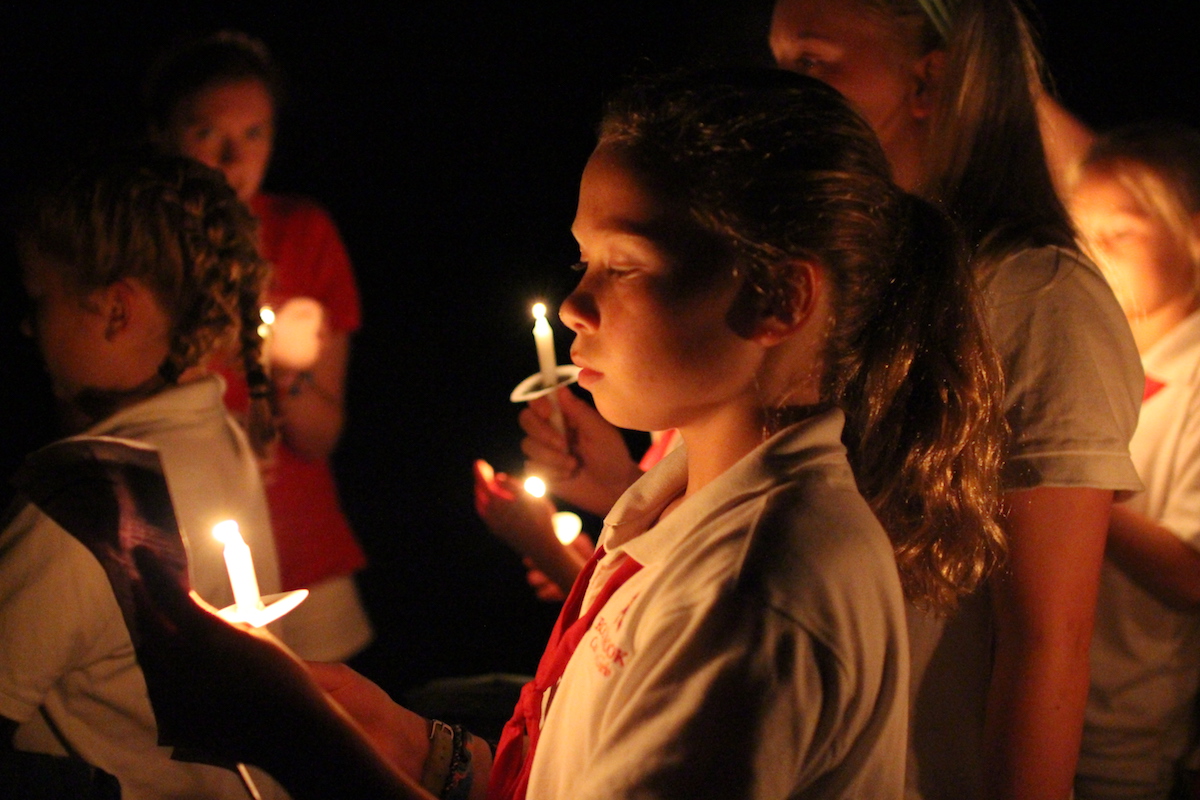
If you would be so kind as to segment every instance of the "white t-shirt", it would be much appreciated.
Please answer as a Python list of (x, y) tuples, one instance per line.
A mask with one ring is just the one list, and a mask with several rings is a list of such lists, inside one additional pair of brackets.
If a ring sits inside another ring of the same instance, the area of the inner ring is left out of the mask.
[[(1096, 625), (1091, 652), (1092, 675), (1076, 789), (1080, 798), (1166, 797), (1171, 786), (1174, 763), (1184, 754), (1193, 730), (1197, 688), (1200, 683), (1200, 611), (1177, 611), (1151, 596), (1108, 559), (1103, 566)], [(1155, 520), (1200, 551), (1200, 315), (1197, 311), (1175, 327), (1145, 354), (1146, 396), (1130, 452), (1147, 489), (1126, 502), (1130, 509)]]
[[(227, 769), (170, 760), (171, 749), (157, 746), (157, 730), (141, 670), (137, 664), (127, 628), (104, 571), (92, 553), (33, 505), (26, 505), (0, 535), (0, 715), (20, 723), (13, 741), (18, 750), (64, 755), (68, 754), (43, 717), (43, 711), (83, 759), (119, 778), (123, 800), (147, 798), (225, 798), (243, 800), (247, 795), (237, 775)], [(214, 377), (165, 390), (112, 416), (85, 433), (133, 439), (158, 447), (177, 518), (188, 548), (191, 582), (200, 595), (220, 608), (233, 602), (221, 544), (210, 535), (213, 523), (236, 518), (252, 553), (263, 594), (278, 591), (279, 583), (272, 536), (257, 466), (244, 435), (223, 408), (223, 381)], [(286, 793), (265, 774), (255, 770), (255, 781), (265, 797), (286, 798)]]
[[(986, 322), (993, 342), (999, 353), (1006, 383), (1004, 410), (1012, 432), (1001, 478), (1005, 492), (1044, 486), (1100, 488), (1123, 492), (1139, 491), (1141, 484), (1129, 456), (1128, 442), (1135, 428), (1144, 383), (1140, 361), (1127, 322), (1106, 281), (1091, 262), (1056, 246), (1021, 251), (982, 277)], [(993, 623), (986, 589), (965, 600), (948, 620), (909, 606), (908, 618), (912, 658), (911, 726), (907, 797), (958, 800), (983, 796), (982, 742), (985, 702), (990, 679)]]
[(607, 552), (592, 578), (584, 609), (618, 562), (631, 557), (644, 566), (609, 598), (580, 643), (548, 702), (527, 795), (540, 800), (614, 800), (618, 798), (899, 798), (903, 784), (907, 670), (903, 602), (890, 542), (858, 492), (841, 444), (842, 414), (833, 410), (781, 432), (657, 522), (659, 512), (686, 487), (686, 446), (667, 456), (629, 489), (608, 515), (601, 541)]

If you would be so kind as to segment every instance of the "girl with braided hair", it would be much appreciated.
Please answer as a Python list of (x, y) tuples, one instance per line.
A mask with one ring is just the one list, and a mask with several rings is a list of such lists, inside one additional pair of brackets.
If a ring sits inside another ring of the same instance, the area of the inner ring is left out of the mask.
[[(234, 602), (220, 544), (208, 533), (219, 520), (236, 518), (253, 553), (262, 591), (279, 591), (278, 567), (255, 451), (264, 451), (273, 435), (257, 332), (261, 288), (270, 271), (257, 252), (254, 221), (217, 171), (179, 157), (132, 157), (89, 166), (52, 185), (33, 200), (16, 238), (31, 309), (24, 328), (38, 343), (68, 433), (113, 436), (145, 442), (158, 449), (180, 527), (188, 543), (191, 586), (218, 608)], [(190, 797), (243, 798), (245, 791), (237, 774), (225, 768), (173, 760), (170, 749), (158, 746), (157, 726), (125, 624), (102, 567), (88, 550), (33, 504), (18, 509), (0, 538), (0, 747), (70, 756), (117, 778), (124, 798)], [(237, 344), (250, 385), (258, 388), (250, 441), (223, 408), (224, 380), (206, 370), (209, 354)], [(259, 786), (268, 796), (285, 796), (274, 781), (260, 775)]]
[[(348, 660), (368, 645), (374, 633), (353, 577), (368, 561), (342, 508), (329, 459), (337, 446), (345, 420), (344, 393), (352, 337), (361, 322), (360, 300), (350, 260), (333, 219), (320, 205), (306, 197), (265, 192), (260, 189), (273, 152), (275, 127), (284, 92), (280, 69), (263, 42), (237, 31), (222, 31), (185, 41), (159, 55), (143, 85), (150, 137), (161, 151), (188, 156), (221, 171), (258, 221), (260, 253), (272, 263), (272, 276), (263, 297), (283, 319), (302, 302), (312, 309), (319, 303), (321, 324), (315, 353), (301, 359), (286, 357), (279, 346), (269, 360), (280, 437), (263, 472), (284, 589), (309, 589), (310, 598), (291, 615), (297, 652), (309, 659), (328, 661)], [(238, 416), (246, 411), (249, 393), (236, 368), (220, 368), (227, 380), (226, 405)], [(271, 342), (282, 345), (282, 331)]]

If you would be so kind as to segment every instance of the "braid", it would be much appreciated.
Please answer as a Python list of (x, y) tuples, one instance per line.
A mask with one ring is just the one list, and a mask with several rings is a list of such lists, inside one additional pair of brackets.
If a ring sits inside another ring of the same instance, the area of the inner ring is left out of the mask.
[[(258, 253), (255, 220), (218, 171), (186, 158), (156, 155), (139, 155), (86, 166), (48, 189), (36, 199), (20, 233), (22, 245), (61, 262), (78, 289), (99, 289), (125, 278), (136, 278), (151, 289), (171, 320), (167, 354), (158, 372), (169, 383), (176, 383), (186, 370), (201, 363), (211, 352), (238, 344), (252, 389), (266, 382), (260, 362), (262, 343), (257, 331), (258, 302), (269, 274), (269, 266)], [(274, 436), (269, 423), (250, 435), (259, 453)]]

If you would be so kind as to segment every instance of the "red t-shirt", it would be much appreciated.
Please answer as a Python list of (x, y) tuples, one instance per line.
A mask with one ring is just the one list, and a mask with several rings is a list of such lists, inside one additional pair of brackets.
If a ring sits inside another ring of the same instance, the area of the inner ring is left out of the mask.
[[(330, 466), (326, 460), (306, 461), (280, 441), (265, 489), (277, 548), (282, 588), (287, 590), (310, 587), (325, 578), (350, 574), (366, 565), (366, 559), (341, 508)], [(312, 201), (300, 197), (260, 194), (251, 200), (251, 209), (258, 219), (262, 255), (274, 265), (274, 276), (265, 301), (277, 307), (292, 297), (310, 297), (323, 304), (328, 322), (335, 331), (350, 333), (359, 327), (361, 319), (360, 301), (349, 259), (335, 225), (326, 212)], [(248, 389), (241, 371), (221, 369), (229, 385), (225, 397), (227, 407), (235, 413), (244, 413), (249, 406)]]

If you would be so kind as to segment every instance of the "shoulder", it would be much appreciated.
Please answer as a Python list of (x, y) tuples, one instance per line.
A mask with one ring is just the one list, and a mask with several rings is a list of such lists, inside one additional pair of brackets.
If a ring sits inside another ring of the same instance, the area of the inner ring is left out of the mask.
[(881, 614), (879, 622), (902, 606), (902, 599), (891, 542), (869, 507), (853, 484), (837, 473), (812, 471), (767, 496), (751, 533), (738, 581), (746, 589), (761, 593), (769, 607), (811, 629), (823, 640), (839, 634), (838, 626), (851, 618)]
[(311, 198), (302, 195), (261, 193), (251, 200), (251, 210), (264, 226), (282, 226), (336, 230), (332, 217), (324, 207)]

